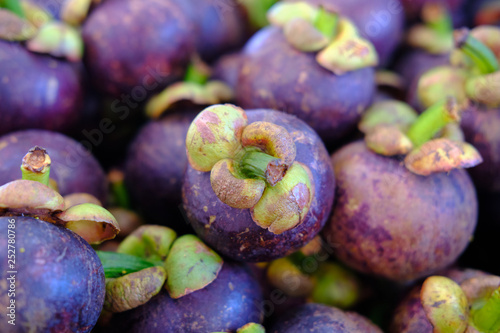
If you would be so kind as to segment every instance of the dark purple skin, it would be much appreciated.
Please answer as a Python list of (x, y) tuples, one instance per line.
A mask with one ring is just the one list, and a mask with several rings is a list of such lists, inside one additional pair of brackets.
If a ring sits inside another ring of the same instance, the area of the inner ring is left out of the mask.
[(225, 261), (222, 268), (217, 277), (213, 282), (204, 288), (175, 300), (170, 298), (167, 292), (163, 290), (143, 306), (115, 315), (111, 323), (114, 332), (126, 333), (145, 332), (151, 333), (204, 332), (229, 331), (234, 332), (240, 327), (250, 322), (262, 322), (261, 306), (263, 301), (259, 284), (246, 266), (242, 264)]
[[(411, 289), (411, 290), (399, 304), (395, 310), (390, 326), (389, 331), (391, 333), (433, 333), (433, 326), (425, 314), (420, 298), (421, 284)], [(441, 274), (450, 278), (459, 284), (467, 279), (485, 276), (489, 275), (478, 270), (468, 269), (451, 269)]]
[(331, 157), (337, 182), (336, 195), (337, 200), (333, 210), (333, 216), (323, 231), (323, 235), (329, 244), (336, 248), (336, 256), (347, 265), (361, 272), (382, 277), (396, 281), (408, 281), (429, 275), (452, 264), (468, 245), (477, 222), (477, 200), (475, 190), (470, 178), (465, 170), (454, 170), (448, 173), (439, 173), (425, 177), (416, 175), (407, 170), (398, 159), (375, 154), (367, 148), (363, 141), (358, 141), (344, 147)]
[(319, 304), (310, 303), (295, 308), (277, 320), (268, 332), (271, 333), (293, 333), (298, 332), (331, 333), (352, 333), (356, 332), (371, 333), (383, 333), (380, 329), (372, 323), (366, 318), (354, 312), (345, 312), (337, 308)]
[[(370, 1), (362, 0), (307, 0), (307, 2), (317, 5), (322, 5), (327, 9), (340, 13), (351, 19), (357, 26), (361, 35), (372, 42), (379, 56), (380, 64), (381, 67), (388, 64), (393, 54), (403, 37), (405, 18), (404, 11), (400, 0), (374, 0)], [(297, 2), (302, 0), (286, 0), (289, 1)]]
[(238, 79), (240, 71), (242, 64), (242, 56), (239, 52), (225, 55), (219, 58), (215, 64), (213, 68), (212, 79), (219, 80), (224, 82), (235, 91), (238, 83)]
[(472, 107), (462, 115), (461, 127), (463, 129), (466, 141), (472, 144), (479, 152), (483, 159), (483, 163), (469, 170), (471, 176), (478, 191), (490, 192), (500, 193), (500, 130), (500, 109), (483, 109), (479, 107)]
[[(0, 323), (0, 331), (18, 333), (31, 331), (36, 328), (36, 332), (90, 332), (99, 317), (104, 302), (105, 288), (104, 270), (97, 255), (90, 245), (78, 235), (63, 227), (29, 217), (0, 217), (0, 226), (4, 231), (0, 237), (0, 245), (7, 255), (9, 220), (15, 219), (15, 245), (15, 297), (8, 297), (10, 285), (4, 282), (0, 285), (0, 304), (5, 313), (10, 301), (15, 299), (15, 326), (7, 323), (13, 318), (5, 317)], [(6, 258), (0, 261), (0, 273), (1, 281), (6, 281), (11, 275)]]
[(52, 161), (51, 165), (50, 178), (57, 181), (59, 191), (63, 196), (70, 193), (83, 192), (91, 194), (98, 198), (103, 203), (107, 203), (107, 195), (108, 183), (105, 174), (98, 162), (84, 147), (74, 140), (59, 133), (40, 130), (26, 130), (11, 133), (0, 137), (0, 185), (21, 178), (21, 173), (20, 166), (23, 156), (27, 153), (29, 149), (37, 145), (46, 149)]
[(0, 40), (0, 135), (20, 129), (37, 128), (64, 132), (68, 132), (75, 127), (82, 117), (82, 111), (84, 91), (81, 67), (77, 65), (46, 55), (32, 53), (19, 44)]
[(250, 210), (233, 208), (221, 202), (212, 190), (210, 182), (210, 172), (198, 172), (188, 165), (184, 180), (182, 191), (184, 207), (189, 221), (199, 237), (218, 252), (234, 260), (252, 262), (262, 262), (282, 257), (300, 248), (312, 239), (323, 227), (330, 213), (333, 200), (335, 183), (334, 176), (326, 149), (317, 134), (308, 126), (297, 118), (278, 111), (266, 110), (247, 111), (248, 124), (257, 121), (266, 121), (282, 126), (291, 134), (295, 142), (297, 153), (295, 161), (300, 162), (309, 167), (314, 179), (314, 197), (310, 210), (303, 222), (294, 228), (277, 235), (260, 227), (252, 220)]
[(236, 92), (236, 99), (240, 106), (247, 109), (254, 108), (267, 108), (279, 110), (295, 115), (303, 120), (315, 130), (327, 145), (334, 143), (354, 130), (363, 112), (371, 103), (375, 92), (374, 73), (374, 68), (366, 68), (349, 72), (340, 77), (320, 66), (315, 59), (315, 54), (298, 51), (287, 42), (280, 28), (274, 27), (267, 27), (256, 33), (247, 43), (243, 52), (244, 57)]
[(181, 195), (182, 180), (187, 165), (187, 161), (185, 141), (188, 129), (198, 112), (194, 111), (170, 114), (157, 121), (151, 121), (142, 128), (130, 146), (127, 156), (125, 174), (125, 183), (134, 202), (148, 219), (163, 224), (167, 222), (166, 216), (167, 210), (171, 206), (177, 207), (182, 202)]
[(196, 50), (205, 61), (212, 61), (222, 54), (228, 51), (233, 50), (243, 45), (247, 37), (244, 17), (243, 13), (235, 0), (184, 0), (178, 2), (185, 7), (185, 15), (191, 19), (196, 28)]
[(185, 15), (181, 6), (176, 0), (108, 0), (95, 8), (83, 24), (82, 33), (85, 44), (85, 61), (93, 83), (99, 90), (115, 97), (127, 96), (137, 102), (143, 102), (148, 95), (165, 87), (170, 83), (182, 76), (195, 45), (194, 28), (190, 19)]

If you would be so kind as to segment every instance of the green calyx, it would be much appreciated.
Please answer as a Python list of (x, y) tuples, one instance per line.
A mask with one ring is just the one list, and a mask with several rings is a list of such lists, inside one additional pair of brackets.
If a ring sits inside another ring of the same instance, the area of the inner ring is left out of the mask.
[(25, 15), (23, 9), (19, 0), (0, 0), (0, 8), (4, 8), (15, 14), (19, 17), (21, 18), (25, 18)]
[(252, 217), (258, 225), (274, 233), (281, 233), (294, 227), (303, 221), (311, 205), (314, 193), (312, 177), (308, 167), (295, 161), (296, 152), (295, 143), (285, 128), (268, 122), (255, 122), (248, 125), (245, 111), (232, 105), (214, 105), (201, 112), (194, 120), (188, 130), (186, 145), (189, 163), (194, 169), (204, 172), (210, 171), (211, 186), (218, 198), (224, 203), (234, 208), (251, 209)]
[(363, 117), (359, 127), (365, 134), (365, 142), (368, 148), (378, 154), (387, 156), (406, 155), (404, 161), (406, 168), (416, 174), (425, 176), (439, 172), (448, 172), (454, 169), (472, 167), (482, 162), (482, 158), (476, 149), (470, 144), (463, 142), (463, 135), (458, 125), (461, 113), (461, 108), (453, 97), (439, 101), (417, 117), (415, 111), (399, 102), (387, 101), (375, 104)]
[(351, 21), (335, 13), (329, 12), (322, 7), (316, 7), (305, 2), (279, 2), (268, 11), (268, 18), (271, 24), (281, 27), (288, 42), (297, 49), (306, 52), (318, 52), (316, 59), (320, 65), (338, 75), (351, 71), (367, 67), (376, 66), (378, 62), (378, 56), (372, 44), (360, 36), (356, 27)]
[(422, 19), (424, 23), (413, 26), (409, 31), (407, 37), (408, 44), (414, 47), (425, 49), (428, 52), (434, 54), (444, 54), (450, 52), (453, 48), (453, 27), (450, 15), (446, 8), (442, 4), (436, 3), (426, 3), (422, 10)]
[(269, 24), (266, 14), (268, 11), (278, 0), (236, 0), (239, 5), (243, 7), (247, 15), (247, 18), (252, 28), (256, 30), (263, 28)]
[(177, 238), (175, 231), (167, 227), (155, 225), (146, 225), (139, 228), (123, 240), (116, 253), (100, 251), (98, 253), (104, 268), (106, 279), (106, 310), (113, 312), (122, 312), (145, 303), (165, 287), (171, 297), (175, 299), (182, 297), (205, 287), (215, 280), (223, 265), (223, 261), (221, 257), (207, 246), (197, 237), (193, 235), (185, 235)]
[(5, 9), (0, 9), (0, 39), (11, 41), (23, 41), (27, 40), (31, 38), (35, 35), (37, 30), (35, 26), (30, 22), (26, 19), (18, 16), (14, 13)]
[(226, 83), (216, 80), (209, 80), (211, 73), (211, 68), (200, 59), (195, 57), (192, 62), (188, 67), (183, 81), (170, 85), (161, 92), (150, 99), (145, 108), (147, 116), (154, 119), (158, 119), (166, 112), (177, 106), (180, 102), (188, 102), (197, 105), (203, 106), (216, 104), (229, 101), (234, 98), (234, 94), (232, 90)]
[(500, 51), (500, 28), (490, 26), (486, 27), (482, 26), (469, 30), (465, 28), (454, 32), (455, 49), (452, 53), (450, 59), (452, 66), (447, 66), (435, 68), (422, 75), (418, 85), (418, 94), (421, 104), (426, 107), (435, 103), (444, 96), (455, 96), (459, 103), (465, 105), (470, 101), (492, 107), (500, 106), (500, 96), (497, 92), (500, 85), (499, 63)]
[(74, 28), (62, 22), (53, 21), (42, 26), (34, 37), (28, 41), (26, 45), (29, 50), (34, 52), (51, 54), (56, 57), (63, 57), (70, 61), (76, 62), (82, 60), (84, 45), (80, 32)]
[(432, 324), (435, 332), (469, 332), (496, 333), (500, 331), (500, 277), (491, 275), (484, 275), (480, 277), (474, 277), (463, 281), (459, 284), (448, 278), (443, 276), (432, 276), (426, 279), (421, 287), (420, 297), (425, 313), (428, 319)]

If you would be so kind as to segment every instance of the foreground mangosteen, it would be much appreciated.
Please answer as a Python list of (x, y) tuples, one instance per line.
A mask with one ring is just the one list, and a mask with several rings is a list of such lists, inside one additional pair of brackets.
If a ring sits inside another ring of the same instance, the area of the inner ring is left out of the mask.
[(372, 67), (378, 64), (378, 57), (372, 44), (358, 34), (358, 30), (352, 22), (344, 17), (306, 3), (278, 3), (269, 10), (268, 17), (273, 25), (257, 32), (245, 45), (241, 67), (236, 90), (236, 100), (243, 108), (271, 108), (295, 115), (312, 127), (327, 144), (333, 143), (353, 130), (362, 113), (371, 103), (375, 90), (374, 71)]
[(108, 184), (103, 170), (95, 158), (86, 150), (84, 146), (69, 138), (62, 134), (48, 131), (38, 130), (26, 130), (11, 133), (0, 137), (0, 179), (0, 183), (5, 183), (19, 178), (19, 162), (30, 148), (37, 145), (45, 147), (52, 159), (51, 177), (56, 181), (59, 191), (63, 195), (79, 192), (92, 194), (104, 203), (107, 201), (107, 190)]
[(9, 10), (0, 8), (0, 19), (4, 24), (0, 29), (0, 112), (1, 116), (0, 127), (0, 135), (12, 131), (29, 128), (38, 128), (66, 132), (74, 130), (83, 117), (83, 101), (85, 93), (83, 85), (83, 68), (80, 61), (83, 50), (83, 45), (75, 29), (63, 23), (51, 21), (51, 17), (33, 4), (25, 11), (17, 1), (7, 1), (6, 6)]
[(122, 242), (115, 253), (98, 251), (106, 273), (106, 298), (103, 310), (113, 314), (111, 321), (104, 330), (116, 332), (202, 332), (235, 331), (248, 323), (260, 323), (262, 319), (261, 309), (262, 295), (258, 283), (247, 267), (241, 264), (225, 261), (194, 235), (185, 235), (178, 237), (172, 229), (157, 225), (145, 225), (136, 230)]
[(186, 142), (189, 163), (183, 183), (183, 203), (190, 223), (201, 238), (219, 252), (231, 258), (242, 261), (266, 261), (284, 256), (298, 249), (312, 239), (324, 225), (329, 214), (333, 200), (334, 177), (325, 147), (314, 131), (296, 117), (277, 111), (265, 110), (245, 111), (230, 104), (208, 107), (195, 118), (188, 131)]
[[(439, 103), (428, 109), (417, 119), (416, 112), (403, 103), (395, 101), (393, 107), (379, 108), (367, 114), (359, 127), (366, 133), (365, 142), (360, 141), (349, 144), (333, 154), (332, 159), (337, 182), (336, 194), (337, 198), (332, 217), (324, 230), (324, 237), (331, 246), (335, 248), (337, 257), (343, 262), (359, 271), (398, 281), (407, 281), (428, 275), (453, 263), (466, 247), (472, 236), (477, 220), (477, 200), (474, 187), (466, 171), (458, 168), (473, 166), (481, 162), (481, 157), (471, 145), (462, 142), (442, 128), (459, 121), (459, 110), (453, 99)], [(439, 133), (442, 137), (430, 139)]]
[(478, 189), (487, 192), (500, 192), (500, 177), (497, 171), (500, 167), (500, 136), (497, 129), (500, 124), (500, 98), (497, 90), (500, 85), (500, 67), (499, 63), (500, 55), (500, 28), (491, 26), (479, 26), (472, 30), (464, 29), (455, 31), (455, 50), (451, 65), (436, 68), (424, 74), (419, 82), (418, 93), (421, 105), (428, 106), (443, 96), (455, 96), (457, 100), (467, 106), (467, 110), (463, 116), (461, 124), (467, 141), (476, 147), (484, 159), (485, 162), (469, 171)]
[(89, 332), (95, 324), (102, 309), (105, 294), (104, 273), (100, 260), (89, 244), (97, 244), (105, 240), (113, 238), (119, 231), (116, 221), (112, 215), (102, 207), (92, 204), (84, 204), (76, 205), (65, 210), (64, 199), (59, 193), (47, 186), (49, 182), (51, 160), (44, 149), (34, 146), (23, 159), (21, 167), (23, 179), (10, 182), (0, 187), (0, 226), (6, 231), (0, 239), (0, 243), (9, 254), (8, 260), (2, 262), (2, 280), (8, 280), (0, 288), (3, 292), (0, 303), (10, 311), (10, 322), (6, 320), (0, 324), (2, 331), (17, 332), (60, 332)]
[(498, 302), (500, 295), (500, 277), (476, 270), (470, 269), (461, 270), (457, 269), (451, 269), (439, 275), (429, 277), (421, 284), (413, 288), (397, 307), (390, 328), (390, 332), (399, 333), (419, 332), (423, 333), (440, 332), (497, 332), (500, 328), (498, 324), (498, 316), (500, 309)]
[(279, 318), (270, 329), (269, 332), (275, 333), (300, 332), (330, 332), (349, 333), (354, 332), (381, 333), (381, 330), (366, 318), (354, 312), (345, 312), (336, 308), (318, 304), (310, 303), (298, 307)]

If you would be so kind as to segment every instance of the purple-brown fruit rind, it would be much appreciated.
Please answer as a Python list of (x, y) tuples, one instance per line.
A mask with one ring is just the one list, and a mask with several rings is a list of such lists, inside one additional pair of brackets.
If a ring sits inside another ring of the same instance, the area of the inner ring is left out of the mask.
[[(88, 193), (93, 195), (106, 205), (108, 183), (105, 177), (104, 172), (96, 159), (86, 150), (84, 146), (72, 139), (59, 133), (40, 130), (28, 130), (10, 133), (0, 138), (0, 179), (0, 185), (16, 179), (20, 178), (19, 163), (28, 150), (36, 145), (44, 147), (47, 151), (51, 159), (51, 164), (50, 177), (54, 179), (58, 185), (59, 191), (63, 196), (71, 193), (80, 192)], [(82, 143), (91, 144), (87, 141), (82, 141)]]
[(451, 264), (467, 246), (474, 231), (477, 220), (477, 200), (474, 187), (465, 170), (454, 169), (448, 173), (438, 173), (424, 177), (412, 173), (395, 158), (381, 156), (370, 151), (363, 142), (355, 142), (346, 146), (334, 154), (332, 158), (337, 182), (337, 200), (330, 223), (324, 228), (323, 235), (331, 245), (335, 245), (337, 257), (356, 270), (398, 281), (408, 281), (428, 275)]
[(164, 265), (168, 278), (167, 282), (165, 286), (171, 298), (176, 299), (183, 297), (204, 288), (215, 281), (224, 263), (220, 256), (206, 245), (197, 237), (193, 235), (183, 235), (175, 240), (169, 252)]
[(307, 125), (295, 117), (281, 112), (266, 110), (247, 111), (249, 124), (258, 121), (270, 122), (283, 127), (289, 132), (296, 146), (296, 156), (295, 161), (307, 166), (312, 175), (312, 185), (315, 194), (312, 200), (309, 212), (302, 223), (296, 227), (277, 235), (256, 225), (252, 218), (250, 210), (233, 208), (226, 205), (219, 200), (211, 188), (210, 179), (210, 174), (197, 171), (188, 165), (184, 180), (183, 193), (183, 200), (188, 219), (199, 236), (210, 246), (220, 253), (236, 260), (257, 262), (262, 261), (267, 261), (281, 257), (301, 247), (313, 238), (323, 226), (330, 212), (333, 201), (333, 190), (335, 182), (327, 151), (317, 134)]
[[(16, 250), (15, 277), (16, 282), (15, 299), (15, 327), (6, 320), (0, 322), (0, 332), (24, 332), (28, 330), (50, 332), (78, 332), (85, 333), (90, 332), (96, 323), (103, 306), (105, 291), (105, 281), (103, 267), (95, 252), (87, 242), (77, 235), (62, 227), (32, 218), (19, 216), (15, 217), (0, 217), (0, 224), (3, 230), (7, 230), (9, 224), (15, 224), (16, 237), (15, 242)], [(2, 282), (11, 276), (6, 259), (0, 265)], [(0, 243), (3, 248), (7, 249), (8, 242), (7, 231), (0, 236)], [(7, 309), (11, 303), (7, 303), (11, 298), (1, 296), (0, 303), (3, 308)], [(1, 292), (5, 295), (9, 292), (8, 283), (0, 285)]]
[(354, 312), (345, 312), (337, 308), (313, 303), (309, 303), (295, 308), (279, 318), (271, 327), (269, 330), (270, 333), (281, 333), (304, 332), (316, 331), (321, 332), (334, 332), (345, 333), (354, 332), (377, 333), (381, 333), (381, 330), (366, 318)]

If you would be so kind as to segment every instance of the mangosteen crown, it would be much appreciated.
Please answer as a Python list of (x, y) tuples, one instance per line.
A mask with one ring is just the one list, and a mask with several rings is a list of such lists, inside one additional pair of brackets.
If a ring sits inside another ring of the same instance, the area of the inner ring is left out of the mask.
[(454, 96), (460, 104), (466, 105), (471, 102), (484, 105), (488, 107), (500, 107), (500, 71), (499, 61), (500, 57), (500, 28), (492, 26), (480, 26), (470, 30), (465, 28), (454, 31), (455, 49), (452, 53), (450, 59), (451, 65), (436, 67), (423, 74), (418, 84), (418, 96), (421, 104), (427, 107), (435, 103), (444, 96)]
[(458, 125), (462, 110), (455, 98), (451, 97), (440, 101), (418, 116), (416, 112), (405, 103), (397, 101), (385, 101), (376, 103), (367, 111), (359, 125), (359, 129), (366, 134), (365, 141), (368, 148), (377, 153), (385, 156), (406, 155), (404, 162), (407, 169), (416, 174), (424, 176), (439, 172), (448, 172), (457, 168), (466, 168), (475, 166), (483, 161), (479, 153), (471, 144), (463, 142), (463, 136)]
[(241, 108), (227, 104), (211, 106), (200, 113), (193, 121), (188, 130), (186, 145), (189, 164), (198, 171), (211, 172), (210, 177), (212, 189), (220, 200), (231, 207), (251, 210), (252, 218), (256, 224), (277, 234), (293, 228), (303, 222), (310, 208), (314, 194), (312, 175), (308, 167), (296, 161), (296, 148), (293, 139), (285, 128), (269, 122), (255, 122), (247, 125), (247, 116)]
[(355, 24), (345, 17), (305, 2), (279, 2), (269, 9), (267, 16), (270, 23), (283, 29), (284, 36), (293, 47), (303, 52), (317, 52), (316, 60), (321, 66), (337, 75), (367, 67), (378, 66), (378, 56), (372, 43), (365, 38), (361, 37)]

